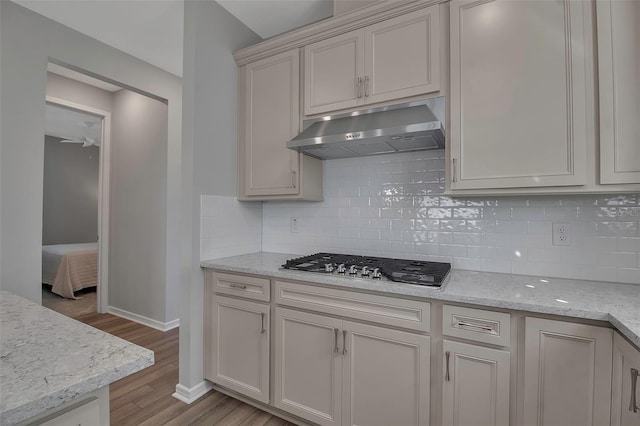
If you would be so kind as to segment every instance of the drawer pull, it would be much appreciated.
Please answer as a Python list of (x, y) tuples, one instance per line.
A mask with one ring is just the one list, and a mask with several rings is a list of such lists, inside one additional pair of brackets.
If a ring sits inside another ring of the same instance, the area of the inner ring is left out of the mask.
[(266, 333), (265, 322), (265, 313), (261, 313), (261, 334), (265, 334)]
[(347, 351), (346, 340), (347, 331), (345, 330), (343, 330), (343, 347), (342, 354), (343, 356), (346, 355)]
[(339, 331), (338, 328), (334, 328), (334, 351), (336, 354), (339, 353), (338, 340), (338, 335)]
[(447, 351), (445, 353), (446, 362), (446, 366), (445, 381), (450, 381), (450, 372), (449, 365), (450, 357), (450, 353), (451, 352)]
[(496, 330), (493, 327), (477, 324), (467, 322), (458, 320), (456, 323), (457, 326), (463, 328), (468, 328), (478, 330), (489, 333), (489, 334), (496, 335), (498, 334)]
[(637, 404), (636, 395), (637, 384), (639, 373), (638, 369), (632, 368), (630, 369), (631, 379), (631, 390), (630, 403), (629, 410), (633, 412), (633, 413), (637, 413), (640, 408)]
[(232, 288), (241, 289), (246, 289), (247, 287), (247, 286), (242, 284), (230, 283), (230, 287)]

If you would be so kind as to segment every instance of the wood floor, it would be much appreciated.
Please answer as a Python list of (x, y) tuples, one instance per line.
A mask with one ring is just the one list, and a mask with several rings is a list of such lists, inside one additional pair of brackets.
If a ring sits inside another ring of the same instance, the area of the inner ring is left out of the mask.
[(197, 401), (189, 405), (172, 397), (178, 380), (178, 329), (163, 332), (108, 314), (91, 313), (78, 316), (75, 319), (154, 351), (155, 355), (155, 365), (112, 384), (110, 388), (111, 425), (147, 425), (151, 426), (166, 425), (184, 426), (188, 425), (255, 426), (287, 426), (293, 424), (215, 391), (211, 391)]

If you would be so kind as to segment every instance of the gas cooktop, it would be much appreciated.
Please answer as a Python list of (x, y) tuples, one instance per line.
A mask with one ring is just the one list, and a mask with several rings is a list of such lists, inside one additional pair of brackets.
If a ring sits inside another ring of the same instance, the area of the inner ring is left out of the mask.
[(281, 268), (286, 269), (345, 276), (378, 280), (386, 279), (396, 282), (429, 286), (440, 287), (446, 279), (451, 268), (450, 263), (411, 260), (329, 253), (317, 253), (311, 255), (287, 260)]

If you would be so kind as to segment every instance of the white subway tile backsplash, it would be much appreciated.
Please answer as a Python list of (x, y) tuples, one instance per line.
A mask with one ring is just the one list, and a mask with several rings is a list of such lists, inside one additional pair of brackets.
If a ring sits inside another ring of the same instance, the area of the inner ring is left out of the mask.
[[(451, 261), (455, 268), (570, 278), (596, 279), (640, 284), (640, 194), (531, 196), (454, 198), (444, 195), (444, 151), (437, 150), (358, 158), (323, 161), (325, 201), (319, 203), (307, 202), (264, 202), (262, 209), (262, 250), (306, 254), (323, 250), (361, 253), (382, 256)], [(567, 222), (571, 224), (572, 246), (556, 247), (551, 244), (552, 222)], [(206, 205), (203, 197), (202, 217), (213, 217), (217, 204), (214, 199)], [(203, 221), (203, 248), (205, 236), (216, 230), (217, 221)], [(298, 233), (290, 233), (290, 217), (298, 217)]]

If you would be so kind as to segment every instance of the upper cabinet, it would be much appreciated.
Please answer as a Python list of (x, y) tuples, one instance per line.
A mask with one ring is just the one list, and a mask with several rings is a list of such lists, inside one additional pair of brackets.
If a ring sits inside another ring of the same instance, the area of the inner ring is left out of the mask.
[(585, 29), (583, 13), (586, 3), (569, 1), (541, 1), (517, 2), (506, 0), (453, 0), (451, 4), (451, 89), (450, 110), (451, 128), (448, 134), (450, 147), (451, 189), (530, 187), (581, 185), (586, 184), (587, 140), (586, 92)]
[(305, 46), (304, 113), (310, 115), (435, 92), (440, 91), (439, 5), (429, 7)]
[(322, 199), (321, 178), (321, 165), (318, 160), (307, 157), (287, 148), (287, 142), (298, 134), (300, 114), (299, 105), (299, 49), (295, 49), (245, 65), (239, 69), (239, 198), (250, 200), (282, 198)]
[(623, 1), (597, 0), (597, 22), (600, 117), (600, 140), (601, 184), (619, 184), (640, 183), (640, 32), (640, 1)]

